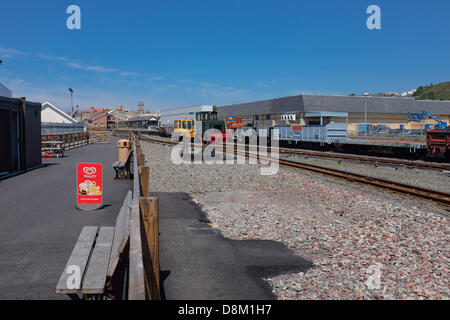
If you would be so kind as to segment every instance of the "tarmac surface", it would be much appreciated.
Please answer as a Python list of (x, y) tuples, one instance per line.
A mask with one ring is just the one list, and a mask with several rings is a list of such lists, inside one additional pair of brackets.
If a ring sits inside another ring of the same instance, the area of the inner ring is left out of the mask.
[[(65, 152), (65, 157), (59, 158), (43, 159), (43, 167), (0, 181), (0, 299), (68, 299), (65, 295), (55, 293), (56, 285), (84, 225), (102, 225), (111, 226), (115, 224), (115, 220), (128, 190), (132, 188), (131, 180), (113, 180), (114, 172), (112, 165), (117, 158), (117, 138), (111, 136), (111, 144), (93, 144)], [(104, 201), (105, 208), (95, 211), (80, 211), (75, 208), (76, 198), (76, 166), (77, 162), (97, 162), (103, 164)]]
[(160, 227), (160, 261), (163, 298), (170, 300), (190, 300), (194, 299), (217, 300), (229, 300), (233, 299), (248, 300), (260, 300), (275, 299), (268, 284), (262, 278), (285, 273), (305, 271), (312, 266), (311, 262), (294, 255), (289, 249), (279, 242), (262, 240), (251, 240), (241, 241), (225, 239), (218, 231), (210, 227), (205, 214), (198, 205), (190, 201), (190, 195), (183, 193), (152, 193), (152, 196), (159, 197)]
[[(127, 191), (132, 188), (131, 180), (115, 180), (112, 165), (117, 157), (116, 137), (111, 136), (111, 144), (93, 144), (68, 151), (63, 158), (43, 159), (43, 167), (0, 181), (0, 299), (69, 299), (64, 295), (55, 293), (56, 285), (83, 227), (91, 225), (113, 226)], [(181, 193), (154, 193), (160, 200), (160, 257), (163, 298), (170, 300), (179, 299), (275, 299), (263, 277), (293, 271), (303, 271), (310, 267), (311, 263), (295, 255), (281, 243), (255, 240), (237, 241), (226, 239), (208, 225), (205, 213), (191, 200), (189, 195)], [(76, 166), (77, 162), (97, 162), (103, 165), (104, 200), (105, 208), (95, 211), (81, 211), (75, 208)]]

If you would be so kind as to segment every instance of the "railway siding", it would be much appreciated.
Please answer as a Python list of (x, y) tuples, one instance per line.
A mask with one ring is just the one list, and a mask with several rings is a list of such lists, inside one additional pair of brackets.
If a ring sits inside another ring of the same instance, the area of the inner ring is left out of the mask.
[[(156, 144), (143, 143), (143, 149), (152, 168), (151, 177), (152, 190), (164, 192), (188, 192), (202, 206), (213, 226), (226, 237), (233, 239), (262, 239), (279, 241), (286, 244), (300, 256), (313, 261), (315, 267), (304, 273), (287, 274), (267, 279), (278, 298), (285, 299), (330, 298), (335, 299), (364, 298), (370, 299), (387, 298), (426, 298), (449, 299), (449, 255), (450, 249), (447, 239), (450, 230), (448, 212), (442, 207), (369, 187), (308, 172), (282, 167), (276, 176), (260, 176), (257, 165), (173, 165), (170, 160), (170, 147)], [(369, 288), (366, 283), (373, 268), (380, 268), (380, 288)]]
[(311, 164), (332, 169), (335, 169), (357, 174), (366, 175), (371, 177), (385, 179), (391, 181), (420, 187), (443, 192), (450, 192), (450, 174), (443, 171), (431, 170), (426, 170), (401, 166), (392, 166), (367, 162), (359, 163), (352, 161), (348, 161), (344, 160), (305, 156), (299, 156), (295, 154), (281, 154), (280, 158), (307, 164)]

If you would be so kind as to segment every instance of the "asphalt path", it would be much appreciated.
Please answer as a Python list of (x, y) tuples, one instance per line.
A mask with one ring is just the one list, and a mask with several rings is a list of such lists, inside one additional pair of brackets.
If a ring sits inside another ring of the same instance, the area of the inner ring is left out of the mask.
[[(130, 180), (114, 180), (113, 162), (117, 160), (117, 138), (111, 136), (111, 144), (93, 144), (65, 152), (65, 157), (61, 158), (43, 159), (44, 167), (34, 170), (0, 181), (0, 299), (68, 299), (63, 295), (55, 293), (56, 284), (67, 262), (83, 226), (92, 225), (113, 226), (127, 191), (133, 187)], [(76, 166), (78, 162), (97, 162), (103, 165), (104, 200), (105, 208), (90, 212), (77, 210), (75, 206)]]
[(153, 196), (159, 197), (160, 217), (160, 261), (163, 297), (168, 300), (191, 300), (195, 299), (216, 300), (266, 300), (275, 299), (268, 284), (262, 279), (266, 277), (284, 273), (305, 271), (312, 266), (311, 262), (293, 254), (288, 248), (279, 242), (262, 240), (251, 240), (241, 241), (226, 239), (216, 230), (210, 227), (205, 214), (198, 205), (193, 202), (188, 194), (180, 193), (154, 193)]

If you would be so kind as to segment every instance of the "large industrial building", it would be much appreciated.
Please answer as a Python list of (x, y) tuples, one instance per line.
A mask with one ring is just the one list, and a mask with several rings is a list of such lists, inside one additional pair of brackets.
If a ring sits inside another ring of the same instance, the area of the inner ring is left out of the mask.
[(436, 124), (435, 120), (426, 117), (420, 122), (408, 121), (408, 113), (419, 113), (424, 110), (450, 124), (450, 101), (418, 100), (411, 98), (404, 98), (369, 96), (340, 96), (318, 95), (300, 95), (287, 97), (218, 107), (218, 115), (222, 120), (241, 118), (243, 122), (251, 123), (255, 126), (269, 126), (287, 124), (303, 125), (312, 124), (324, 124), (333, 122), (340, 123), (348, 123), (348, 135), (353, 135), (368, 125), (384, 125), (391, 129), (424, 129), (426, 124)]

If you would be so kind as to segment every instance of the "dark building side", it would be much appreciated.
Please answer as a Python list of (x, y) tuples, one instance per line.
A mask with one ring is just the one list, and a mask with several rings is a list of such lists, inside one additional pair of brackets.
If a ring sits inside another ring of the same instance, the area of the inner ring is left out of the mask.
[(0, 177), (12, 173), (27, 170), (41, 165), (41, 104), (27, 101), (22, 98), (21, 99), (4, 97), (0, 97)]

